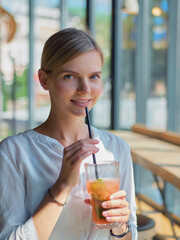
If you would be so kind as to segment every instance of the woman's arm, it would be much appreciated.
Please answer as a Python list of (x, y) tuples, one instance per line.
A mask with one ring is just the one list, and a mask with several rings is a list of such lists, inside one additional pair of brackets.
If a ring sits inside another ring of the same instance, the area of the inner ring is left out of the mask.
[[(16, 160), (17, 154), (13, 153), (11, 159), (4, 153), (9, 151), (7, 147), (5, 152), (1, 150), (6, 148), (1, 145), (0, 154), (0, 240), (10, 240), (14, 239), (19, 240), (44, 240), (48, 239), (53, 229), (62, 210), (62, 208), (56, 204), (47, 193), (32, 218), (29, 215), (28, 206), (26, 206), (26, 183), (26, 176), (20, 173)], [(79, 141), (64, 149), (64, 156), (60, 173), (56, 183), (51, 188), (51, 194), (60, 202), (64, 203), (71, 189), (78, 181), (79, 169), (81, 161), (92, 153), (96, 153), (99, 149), (94, 146), (99, 142), (96, 140), (89, 139), (85, 140)]]
[[(80, 165), (81, 161), (93, 153), (97, 153), (98, 149), (95, 145), (99, 142), (94, 139), (88, 139), (84, 140), (81, 140), (69, 146), (64, 149), (64, 154), (61, 171), (59, 177), (56, 182), (51, 188), (51, 193), (56, 200), (61, 203), (65, 203), (65, 202), (70, 191), (76, 184), (78, 180), (79, 172)], [(49, 237), (61, 213), (63, 207), (59, 206), (56, 202), (53, 201), (51, 197), (47, 194), (39, 206), (33, 217), (33, 219), (39, 239), (40, 240), (47, 240)]]
[(25, 203), (25, 184), (23, 179), (18, 169), (15, 161), (9, 159), (5, 152), (0, 149), (0, 240), (14, 239), (19, 240), (39, 240), (33, 223), (32, 218), (29, 219), (27, 207)]

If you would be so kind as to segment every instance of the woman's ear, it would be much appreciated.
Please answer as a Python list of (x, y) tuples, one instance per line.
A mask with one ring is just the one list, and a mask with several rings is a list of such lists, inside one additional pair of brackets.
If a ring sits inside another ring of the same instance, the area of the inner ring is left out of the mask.
[(38, 75), (40, 83), (44, 90), (49, 90), (48, 86), (47, 75), (47, 74), (44, 70), (40, 69), (38, 71)]

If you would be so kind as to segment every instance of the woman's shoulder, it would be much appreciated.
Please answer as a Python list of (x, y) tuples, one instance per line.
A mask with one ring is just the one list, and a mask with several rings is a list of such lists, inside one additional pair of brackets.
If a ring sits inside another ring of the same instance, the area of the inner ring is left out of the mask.
[(12, 153), (16, 153), (22, 149), (26, 149), (29, 145), (30, 141), (33, 141), (33, 137), (31, 133), (32, 130), (27, 130), (23, 132), (21, 132), (15, 135), (9, 136), (3, 139), (0, 143), (0, 152), (2, 155), (4, 154), (8, 156), (14, 154)]
[(3, 139), (0, 143), (0, 147), (5, 146), (10, 144), (10, 145), (15, 143), (19, 144), (23, 144), (21, 143), (26, 139), (29, 134), (29, 132), (32, 130), (26, 130), (28, 131), (21, 132), (15, 135), (9, 136)]

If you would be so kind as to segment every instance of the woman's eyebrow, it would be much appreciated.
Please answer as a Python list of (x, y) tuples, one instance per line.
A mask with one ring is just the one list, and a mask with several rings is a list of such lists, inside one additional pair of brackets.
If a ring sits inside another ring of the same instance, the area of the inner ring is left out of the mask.
[[(68, 73), (79, 74), (79, 73), (71, 70), (65, 69), (63, 70), (62, 70), (58, 73)], [(91, 74), (102, 74), (102, 71), (98, 71), (90, 73)]]
[(62, 70), (58, 73), (72, 73), (77, 74), (79, 73), (71, 70), (65, 69), (63, 70)]
[(92, 73), (90, 74), (102, 74), (102, 71), (97, 71)]

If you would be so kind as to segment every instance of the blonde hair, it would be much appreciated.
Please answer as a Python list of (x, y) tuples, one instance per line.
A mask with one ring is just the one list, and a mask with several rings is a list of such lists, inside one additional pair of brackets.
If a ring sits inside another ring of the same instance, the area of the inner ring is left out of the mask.
[(47, 72), (50, 72), (55, 69), (61, 66), (80, 55), (84, 53), (92, 50), (96, 50), (100, 55), (103, 63), (104, 59), (104, 56), (102, 50), (97, 43), (88, 32), (85, 32), (81, 30), (73, 28), (66, 28), (52, 35), (46, 42), (43, 49), (41, 61), (41, 69), (42, 69)]

